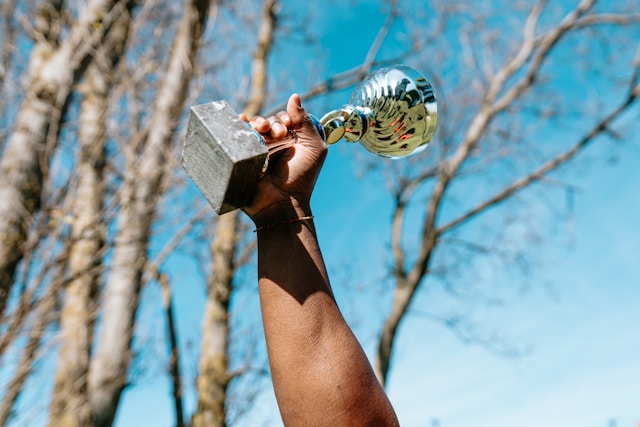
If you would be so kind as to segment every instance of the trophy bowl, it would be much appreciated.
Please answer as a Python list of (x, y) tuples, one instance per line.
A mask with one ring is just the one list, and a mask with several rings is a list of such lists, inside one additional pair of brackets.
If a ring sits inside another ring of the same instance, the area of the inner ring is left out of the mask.
[(329, 144), (333, 144), (343, 139), (349, 142), (358, 142), (369, 151), (383, 157), (398, 158), (419, 152), (426, 148), (436, 132), (438, 120), (437, 104), (433, 88), (424, 76), (410, 67), (400, 65), (378, 70), (371, 74), (358, 85), (352, 95), (350, 104), (326, 114), (320, 120), (325, 132), (325, 141)]

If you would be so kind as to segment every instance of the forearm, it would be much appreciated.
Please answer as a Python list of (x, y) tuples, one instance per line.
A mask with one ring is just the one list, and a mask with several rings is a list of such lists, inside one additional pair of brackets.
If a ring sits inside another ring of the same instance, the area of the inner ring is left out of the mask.
[(387, 398), (377, 381), (363, 351), (342, 316), (335, 302), (317, 241), (312, 220), (285, 222), (292, 219), (310, 216), (309, 207), (293, 204), (279, 206), (259, 219), (257, 225), (271, 225), (258, 231), (258, 265), (261, 306), (274, 387), (284, 422), (289, 426), (341, 425), (398, 425), (395, 415)]

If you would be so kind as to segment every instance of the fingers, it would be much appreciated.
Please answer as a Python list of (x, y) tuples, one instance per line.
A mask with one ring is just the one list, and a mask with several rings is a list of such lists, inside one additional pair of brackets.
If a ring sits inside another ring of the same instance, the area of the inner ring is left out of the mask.
[(270, 131), (271, 125), (268, 120), (260, 116), (256, 116), (250, 119), (244, 114), (239, 114), (239, 118), (243, 121), (250, 124), (253, 129), (260, 133), (266, 133)]
[(276, 115), (282, 124), (288, 128), (292, 127), (293, 125), (291, 118), (287, 112), (281, 111)]
[[(249, 123), (254, 130), (266, 136), (276, 139), (284, 138), (289, 132), (289, 130), (299, 126), (304, 116), (304, 109), (301, 116), (299, 109), (301, 109), (299, 97), (294, 94), (289, 100), (287, 111), (282, 111), (273, 116), (266, 118), (260, 116), (256, 116), (250, 119), (246, 114), (240, 114), (239, 117), (242, 121)], [(290, 111), (294, 111), (295, 122), (292, 118)], [(292, 102), (293, 96), (297, 97), (297, 101)]]
[(246, 114), (240, 114), (239, 117), (242, 121), (249, 123), (253, 129), (265, 136), (267, 136), (272, 139), (280, 139), (286, 137), (290, 130), (301, 127), (307, 115), (301, 104), (301, 99), (298, 94), (294, 94), (289, 97), (286, 111), (282, 111), (273, 116), (266, 118), (260, 116), (256, 116), (250, 119)]
[(281, 121), (280, 118), (272, 116), (268, 118), (270, 125), (270, 135), (273, 139), (277, 139), (284, 138), (288, 133), (287, 125), (286, 127)]

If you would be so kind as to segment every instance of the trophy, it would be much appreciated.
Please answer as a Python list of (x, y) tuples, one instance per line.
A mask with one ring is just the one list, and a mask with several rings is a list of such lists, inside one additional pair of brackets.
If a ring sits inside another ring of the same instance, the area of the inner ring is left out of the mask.
[[(426, 148), (436, 132), (438, 116), (436, 99), (431, 85), (420, 73), (409, 67), (400, 65), (393, 67), (380, 69), (367, 76), (354, 90), (349, 104), (326, 114), (319, 120), (311, 116), (321, 136), (329, 146), (343, 139), (348, 142), (358, 142), (367, 150), (382, 157), (399, 158), (421, 151)], [(182, 157), (183, 167), (217, 213), (221, 214), (246, 206), (251, 203), (258, 180), (266, 170), (270, 153), (266, 144), (259, 134), (251, 129), (224, 100), (191, 107)], [(276, 146), (271, 155), (284, 146)]]

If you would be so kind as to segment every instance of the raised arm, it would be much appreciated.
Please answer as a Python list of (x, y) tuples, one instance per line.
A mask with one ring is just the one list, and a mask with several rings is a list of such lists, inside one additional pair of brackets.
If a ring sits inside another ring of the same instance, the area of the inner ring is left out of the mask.
[(388, 398), (379, 384), (361, 347), (342, 316), (333, 296), (317, 239), (310, 206), (310, 197), (327, 151), (326, 147), (301, 105), (298, 95), (291, 95), (286, 111), (269, 118), (253, 118), (250, 122), (254, 129), (264, 135), (270, 147), (288, 141), (297, 143), (270, 158), (269, 169), (259, 185), (253, 204), (245, 209), (257, 227), (259, 290), (269, 359), (275, 392), (285, 426), (397, 426), (398, 422)]

